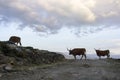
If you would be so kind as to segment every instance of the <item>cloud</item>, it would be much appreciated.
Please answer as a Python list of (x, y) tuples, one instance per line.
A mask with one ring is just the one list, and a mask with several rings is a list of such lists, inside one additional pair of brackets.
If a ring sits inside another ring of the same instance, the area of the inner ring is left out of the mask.
[(63, 17), (68, 19), (68, 18), (72, 19), (76, 19), (80, 21), (85, 21), (89, 22), (90, 21), (94, 21), (95, 20), (95, 16), (94, 15), (90, 10), (90, 9), (83, 4), (82, 1), (78, 0), (74, 1), (76, 0), (67, 1), (69, 0), (64, 1), (66, 0), (57, 1), (55, 0), (48, 1), (42, 0), (42, 3), (40, 0), (39, 4), (46, 10), (47, 10), (48, 14), (50, 12), (52, 12), (58, 15), (59, 16)]
[(20, 28), (29, 27), (33, 29), (33, 30), (41, 33), (54, 34), (58, 32), (58, 30), (62, 28), (62, 27), (75, 28), (73, 29), (77, 32), (75, 33), (78, 34), (82, 32), (82, 29), (84, 29), (83, 33), (95, 32), (95, 31), (100, 29), (101, 31), (101, 25), (103, 30), (105, 27), (114, 26), (118, 26), (120, 25), (119, 20), (120, 22), (120, 0), (108, 0), (110, 1), (104, 0), (85, 0), (87, 1), (81, 0), (41, 0), (36, 0), (32, 1), (26, 0), (0, 0), (0, 20), (1, 24), (3, 22), (5, 23), (14, 22), (18, 23)]

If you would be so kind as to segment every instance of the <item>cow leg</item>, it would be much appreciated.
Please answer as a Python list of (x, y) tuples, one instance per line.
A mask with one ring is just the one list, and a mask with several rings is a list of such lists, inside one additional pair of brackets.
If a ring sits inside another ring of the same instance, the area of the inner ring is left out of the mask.
[(19, 42), (20, 46), (22, 45), (21, 42)]
[(76, 55), (74, 55), (75, 61), (76, 59)]
[(83, 56), (82, 54), (81, 61), (83, 57)]
[(86, 54), (84, 54), (85, 60), (86, 58)]
[(99, 56), (99, 59), (101, 59), (101, 56)]
[(18, 42), (16, 42), (16, 45), (18, 45)]
[(107, 57), (108, 58), (111, 56), (108, 54)]

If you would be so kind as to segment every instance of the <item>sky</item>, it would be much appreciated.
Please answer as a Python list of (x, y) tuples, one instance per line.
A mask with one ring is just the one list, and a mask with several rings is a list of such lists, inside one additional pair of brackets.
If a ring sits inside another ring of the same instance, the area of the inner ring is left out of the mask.
[(86, 48), (88, 54), (95, 53), (94, 48), (103, 50), (108, 49), (109, 49), (112, 54), (120, 54), (120, 0), (68, 0), (18, 0), (0, 0), (0, 41), (4, 41), (9, 40), (10, 35), (11, 36), (17, 36), (21, 37), (21, 41), (23, 46), (32, 46), (36, 48), (41, 49), (58, 52), (67, 52), (67, 48), (71, 49), (76, 48)]

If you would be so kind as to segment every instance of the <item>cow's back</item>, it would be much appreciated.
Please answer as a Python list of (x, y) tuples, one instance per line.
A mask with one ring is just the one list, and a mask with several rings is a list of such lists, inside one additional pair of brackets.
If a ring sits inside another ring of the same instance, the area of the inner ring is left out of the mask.
[(11, 36), (9, 39), (10, 42), (17, 43), (18, 46), (18, 42), (21, 46), (22, 45), (21, 42), (21, 38), (16, 36)]
[(9, 41), (16, 42), (20, 42), (20, 37), (12, 36), (11, 36), (9, 40)]
[(97, 50), (96, 52), (98, 56), (102, 56), (109, 55), (110, 51), (108, 50), (100, 51), (102, 50)]
[(72, 54), (77, 55), (81, 55), (85, 54), (86, 50), (85, 48), (76, 48), (72, 50)]

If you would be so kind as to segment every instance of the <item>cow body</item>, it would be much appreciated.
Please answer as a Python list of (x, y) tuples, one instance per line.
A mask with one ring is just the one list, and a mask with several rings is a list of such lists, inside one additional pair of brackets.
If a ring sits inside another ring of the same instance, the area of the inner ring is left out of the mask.
[(86, 49), (84, 48), (75, 48), (71, 50), (67, 50), (69, 51), (69, 55), (73, 55), (76, 60), (76, 55), (80, 55), (78, 56), (82, 55), (81, 59), (82, 59), (84, 55), (85, 59), (86, 59)]
[(107, 56), (108, 59), (110, 56), (110, 51), (108, 50), (95, 50), (97, 55), (99, 58), (100, 60), (101, 58), (101, 56)]
[(21, 38), (16, 36), (11, 36), (9, 40), (9, 41), (14, 43), (15, 45), (15, 42), (18, 46), (18, 42), (21, 46), (22, 45), (21, 42)]

